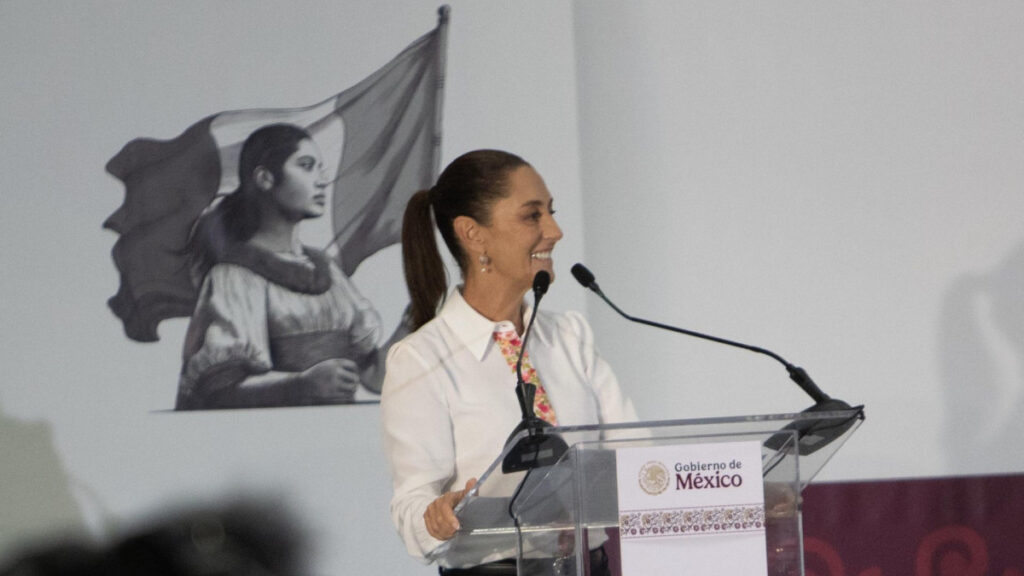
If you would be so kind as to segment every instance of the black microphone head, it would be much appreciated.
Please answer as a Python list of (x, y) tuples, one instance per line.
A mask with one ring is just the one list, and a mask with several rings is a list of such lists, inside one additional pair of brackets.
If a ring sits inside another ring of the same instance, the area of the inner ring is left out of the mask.
[(547, 291), (551, 281), (551, 275), (546, 271), (542, 270), (537, 272), (533, 280), (533, 290), (536, 296), (544, 295)]
[(572, 274), (579, 283), (586, 288), (591, 288), (591, 286), (595, 281), (595, 277), (582, 263), (577, 263), (572, 266), (571, 271)]

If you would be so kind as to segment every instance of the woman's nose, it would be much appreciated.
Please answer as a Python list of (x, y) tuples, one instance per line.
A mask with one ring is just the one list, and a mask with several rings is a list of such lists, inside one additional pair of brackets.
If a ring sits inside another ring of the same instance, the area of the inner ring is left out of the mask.
[(556, 241), (560, 240), (564, 236), (557, 222), (553, 216), (548, 219), (548, 223), (545, 228), (544, 233), (545, 237), (552, 239)]
[(329, 186), (332, 182), (327, 173), (326, 169), (321, 169), (317, 180), (315, 186), (319, 188), (325, 188)]

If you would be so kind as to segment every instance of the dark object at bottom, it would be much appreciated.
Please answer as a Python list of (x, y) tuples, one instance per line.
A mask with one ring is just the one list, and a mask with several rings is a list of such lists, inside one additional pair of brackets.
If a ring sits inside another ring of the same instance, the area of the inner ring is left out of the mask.
[[(467, 568), (439, 568), (439, 575), (444, 576), (518, 576), (517, 568), (515, 559), (507, 559)], [(570, 558), (555, 569), (553, 565), (558, 561), (554, 559), (531, 559), (525, 560), (525, 574), (540, 576), (568, 576), (576, 573), (574, 558)], [(589, 553), (590, 576), (610, 576), (608, 558), (602, 546)]]

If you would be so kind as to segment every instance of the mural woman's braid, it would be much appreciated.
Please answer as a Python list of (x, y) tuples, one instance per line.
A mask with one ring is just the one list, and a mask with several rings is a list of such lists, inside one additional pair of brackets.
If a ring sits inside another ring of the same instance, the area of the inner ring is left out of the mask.
[(402, 242), (403, 262), (407, 286), (410, 294), (413, 329), (418, 328), (433, 318), (447, 291), (447, 279), (443, 261), (436, 243), (431, 215), (447, 246), (465, 276), (469, 263), (454, 231), (454, 219), (459, 216), (467, 216), (484, 225), (489, 225), (491, 205), (507, 194), (505, 187), (508, 174), (514, 169), (528, 165), (522, 158), (506, 152), (494, 150), (478, 150), (461, 155), (444, 170), (433, 188), (417, 192), (410, 200), (403, 219)]

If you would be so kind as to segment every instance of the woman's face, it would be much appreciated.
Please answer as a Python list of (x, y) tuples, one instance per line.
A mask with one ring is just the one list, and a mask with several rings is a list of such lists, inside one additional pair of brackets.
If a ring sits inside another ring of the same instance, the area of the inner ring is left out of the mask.
[(298, 148), (283, 164), (281, 179), (273, 188), (273, 200), (280, 212), (288, 219), (294, 221), (321, 216), (325, 212), (327, 200), (326, 188), (329, 184), (325, 173), (321, 153), (317, 145), (310, 138), (300, 141)]
[(552, 254), (555, 245), (562, 237), (562, 232), (555, 220), (552, 197), (540, 175), (531, 166), (522, 166), (509, 173), (507, 184), (508, 194), (492, 206), (490, 224), (482, 227), (485, 234), (487, 255), (491, 259), (490, 272), (524, 291), (529, 290), (538, 271), (545, 270), (554, 278)]

